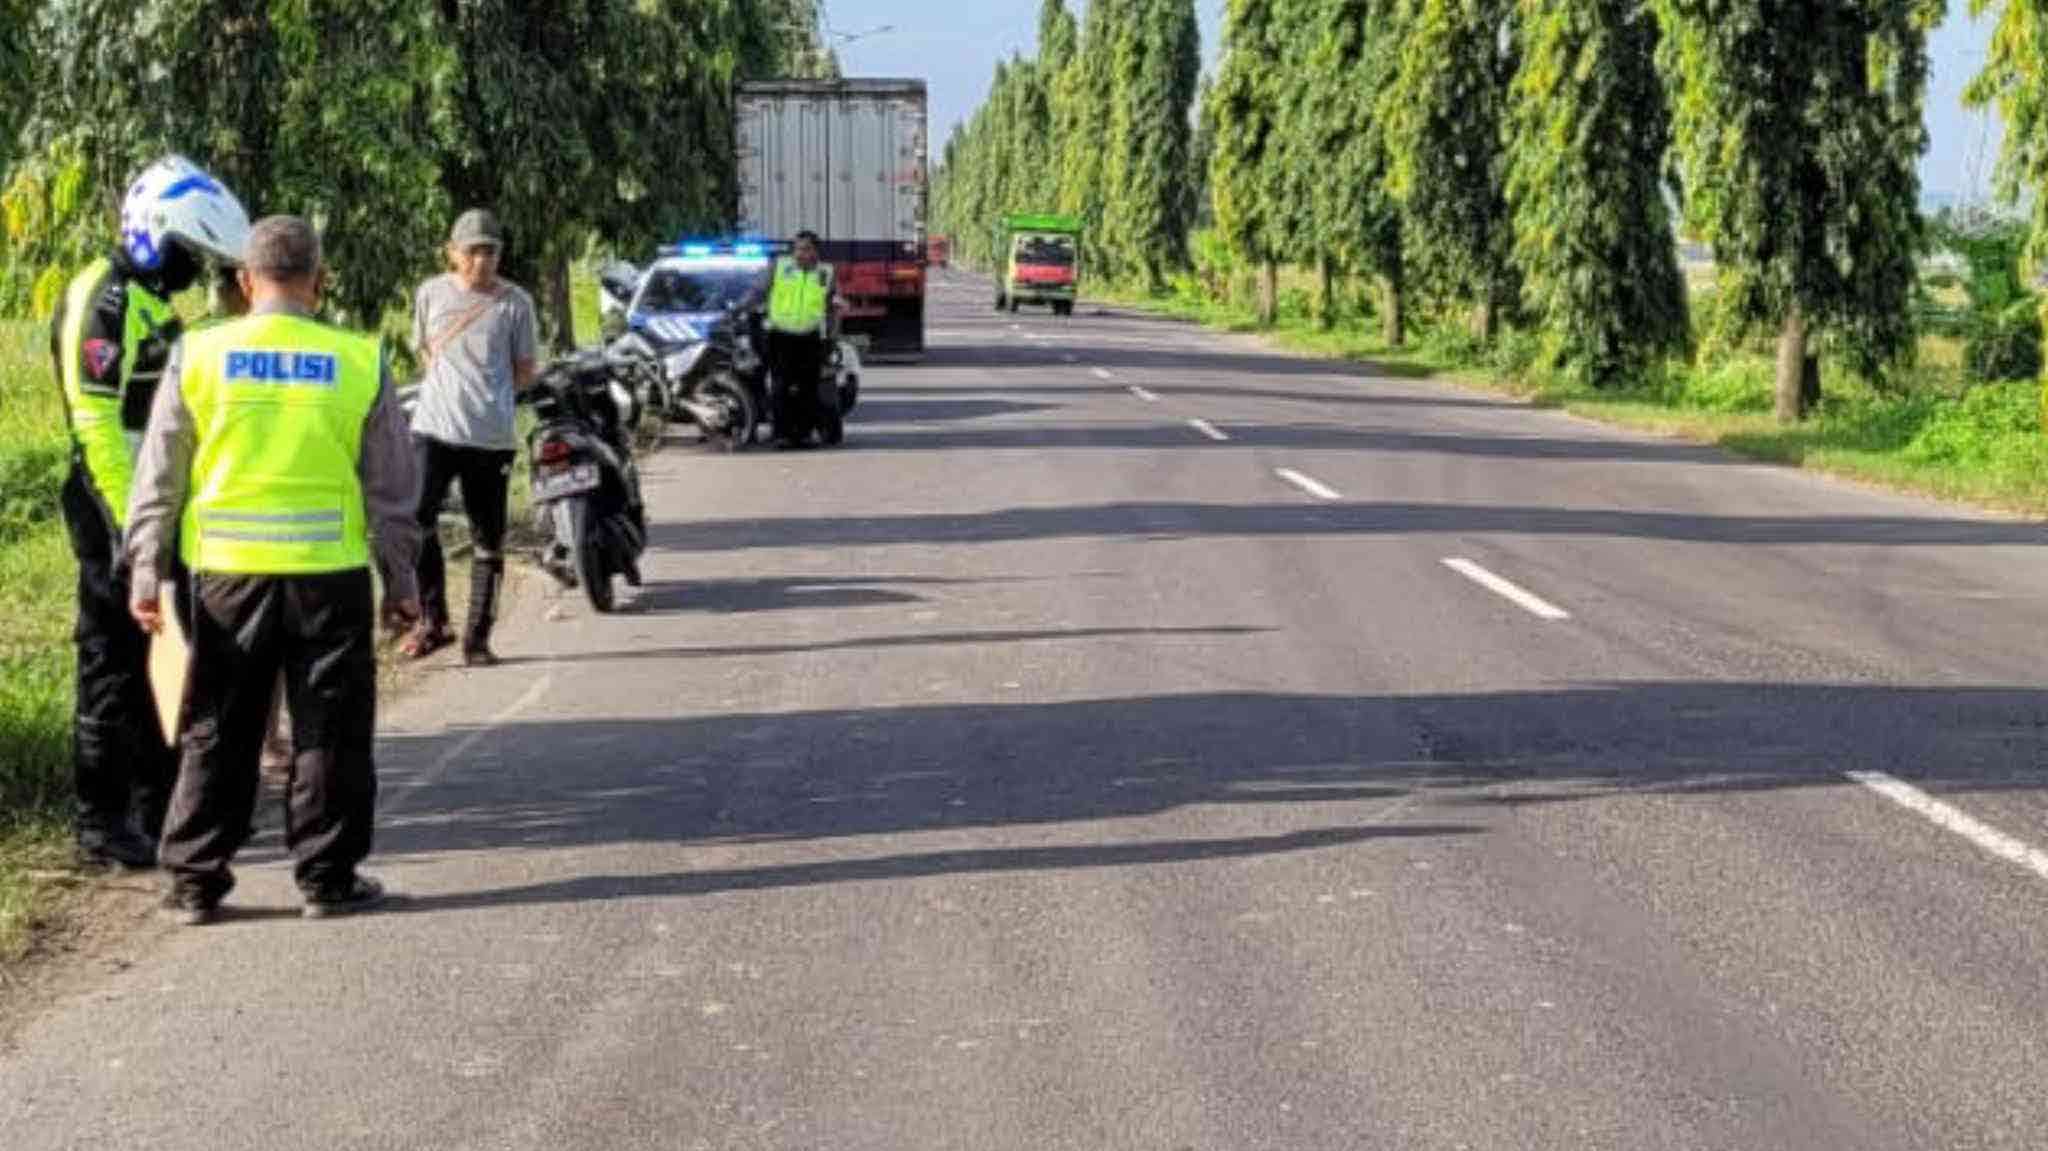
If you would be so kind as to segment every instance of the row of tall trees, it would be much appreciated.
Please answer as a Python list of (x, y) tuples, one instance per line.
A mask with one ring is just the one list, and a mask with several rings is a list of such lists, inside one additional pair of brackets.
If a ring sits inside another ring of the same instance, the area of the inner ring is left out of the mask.
[(0, 240), (0, 310), (47, 309), (66, 275), (107, 242), (118, 200), (136, 168), (164, 150), (181, 150), (222, 177), (255, 214), (289, 210), (312, 216), (323, 229), (338, 301), (352, 315), (374, 320), (435, 262), (451, 216), (470, 205), (491, 206), (506, 224), (511, 274), (541, 285), (550, 329), (567, 335), (567, 262), (594, 238), (626, 247), (725, 222), (733, 204), (729, 94), (735, 79), (828, 65), (812, 0), (0, 0), (0, 156), (6, 229)]
[[(1800, 418), (1818, 397), (1818, 352), (1825, 347), (1874, 376), (1912, 356), (1916, 258), (1926, 249), (1917, 170), (1926, 142), (1927, 35), (1947, 14), (1942, 0), (1228, 0), (1221, 56), (1195, 125), (1215, 228), (1238, 260), (1264, 268), (1262, 310), (1271, 318), (1277, 264), (1321, 268), (1327, 321), (1332, 276), (1369, 277), (1379, 284), (1379, 313), (1394, 343), (1414, 307), (1467, 317), (1487, 341), (1506, 323), (1539, 334), (1551, 366), (1598, 386), (1624, 379), (1693, 340), (1676, 239), (1681, 230), (1710, 244), (1720, 273), (1718, 316), (1736, 331), (1774, 334), (1779, 347), (1778, 412)], [(1135, 164), (1112, 126), (1137, 57), (1090, 56), (1089, 41), (1118, 38), (1144, 5), (1132, 0), (1094, 0), (1080, 58), (1062, 63), (1051, 119), (1015, 120), (1008, 100), (992, 99), (950, 144), (941, 176), (949, 194), (939, 224), (973, 242), (998, 211), (1045, 203), (1044, 187), (1015, 165), (1034, 148), (1065, 154), (1059, 204), (1105, 224), (1134, 189), (1133, 172), (1156, 172), (1175, 191), (1201, 186), (1183, 170)], [(2048, 238), (2048, 0), (1972, 0), (2000, 21), (1973, 101), (1997, 104), (2006, 123), (2005, 191), (2033, 194), (2037, 238)], [(1103, 226), (1096, 271), (1157, 274), (1185, 251), (1181, 235), (1137, 237)], [(1016, 61), (997, 77), (999, 98), (1057, 59), (1042, 29), (1040, 62)], [(1167, 219), (1182, 225), (1199, 213), (1184, 203)]]
[(1198, 26), (1192, 0), (1090, 0), (1082, 23), (1062, 0), (1045, 0), (1040, 15), (1037, 57), (1014, 57), (998, 65), (987, 101), (946, 143), (934, 184), (933, 227), (952, 236), (963, 259), (989, 259), (996, 222), (1004, 213), (1061, 211), (1085, 222), (1083, 259), (1092, 273), (1157, 287), (1171, 270), (1186, 264), (1188, 231), (1201, 203), (1189, 179), (1194, 131), (1191, 116), (1200, 71)]

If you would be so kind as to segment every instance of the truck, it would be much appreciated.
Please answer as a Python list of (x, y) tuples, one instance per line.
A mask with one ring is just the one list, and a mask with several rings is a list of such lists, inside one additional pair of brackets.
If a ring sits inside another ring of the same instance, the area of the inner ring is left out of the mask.
[(854, 78), (833, 80), (785, 79), (740, 82), (735, 91), (735, 152), (738, 165), (738, 234), (786, 242), (805, 229), (819, 235), (821, 259), (833, 265), (842, 308), (841, 333), (872, 357), (916, 357), (924, 352), (928, 170), (926, 83), (917, 79)]
[(996, 247), (998, 280), (995, 307), (1015, 312), (1025, 303), (1046, 305), (1057, 315), (1071, 315), (1076, 295), (1080, 222), (1074, 218), (1047, 214), (1026, 214), (1003, 217), (998, 227)]

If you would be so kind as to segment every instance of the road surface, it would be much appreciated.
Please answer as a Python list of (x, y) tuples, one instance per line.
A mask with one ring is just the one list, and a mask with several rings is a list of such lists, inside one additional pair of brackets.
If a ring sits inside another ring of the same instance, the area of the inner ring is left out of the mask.
[(1247, 1149), (2038, 1148), (2048, 1141), (2048, 698), (2039, 687), (2048, 613), (2041, 529), (1764, 467), (1431, 383), (1271, 354), (1248, 341), (1130, 315), (992, 314), (985, 285), (957, 274), (938, 280), (926, 364), (873, 368), (843, 451), (724, 456), (681, 446), (651, 461), (649, 585), (610, 618), (536, 586), (504, 627), (505, 667), (440, 673), (386, 712), (378, 874), (408, 898), (372, 919), (301, 923), (273, 835), (250, 854), (231, 922), (166, 936), (136, 965), (41, 1011), (0, 1058), (0, 1147), (184, 1148)]

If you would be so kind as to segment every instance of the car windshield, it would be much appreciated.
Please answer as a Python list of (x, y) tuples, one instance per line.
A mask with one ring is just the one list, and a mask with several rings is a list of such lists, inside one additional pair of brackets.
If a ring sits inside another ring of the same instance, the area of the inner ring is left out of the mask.
[(1018, 237), (1015, 247), (1016, 259), (1019, 264), (1071, 267), (1075, 261), (1075, 245), (1072, 236), (1056, 235), (1027, 235)]
[(656, 268), (650, 276), (637, 306), (639, 311), (647, 313), (697, 313), (722, 311), (744, 300), (762, 279), (763, 269), (746, 267), (700, 268), (669, 268)]

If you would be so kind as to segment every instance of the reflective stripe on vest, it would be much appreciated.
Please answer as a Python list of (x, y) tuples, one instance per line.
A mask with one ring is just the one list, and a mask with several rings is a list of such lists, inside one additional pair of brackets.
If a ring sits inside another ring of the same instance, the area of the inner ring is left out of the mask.
[(181, 535), (181, 555), (192, 570), (234, 574), (308, 574), (366, 568), (370, 560), (364, 497), (358, 472), (363, 428), (380, 386), (380, 355), (376, 341), (297, 316), (274, 314), (241, 319), (186, 335), (179, 387), (195, 424), (197, 442)]
[(821, 264), (806, 274), (790, 256), (777, 259), (770, 293), (767, 324), (776, 331), (803, 334), (823, 334), (834, 274), (829, 266)]

